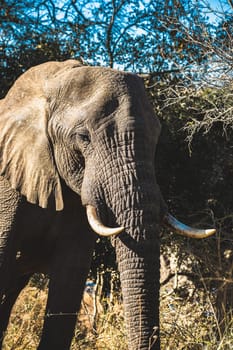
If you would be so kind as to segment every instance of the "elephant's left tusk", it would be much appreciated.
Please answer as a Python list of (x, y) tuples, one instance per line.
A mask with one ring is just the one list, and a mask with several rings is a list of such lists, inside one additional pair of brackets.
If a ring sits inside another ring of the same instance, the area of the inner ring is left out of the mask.
[(90, 225), (94, 232), (96, 232), (98, 235), (108, 237), (119, 234), (120, 233), (124, 230), (124, 227), (111, 228), (109, 227), (104, 226), (98, 217), (95, 207), (88, 205), (87, 204), (86, 209), (88, 221)]
[(170, 227), (176, 232), (179, 234), (187, 237), (199, 239), (208, 237), (214, 234), (217, 231), (214, 229), (199, 229), (190, 227), (180, 222), (174, 217), (170, 214), (169, 213), (164, 217), (163, 222)]

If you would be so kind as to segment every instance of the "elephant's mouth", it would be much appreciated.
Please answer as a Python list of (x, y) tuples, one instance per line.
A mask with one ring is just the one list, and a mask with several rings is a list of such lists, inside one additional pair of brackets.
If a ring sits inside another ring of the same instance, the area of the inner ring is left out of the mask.
[[(214, 234), (217, 231), (214, 229), (201, 229), (193, 228), (184, 224), (171, 215), (172, 214), (167, 213), (163, 218), (162, 223), (168, 226), (172, 229), (177, 233), (186, 237), (199, 239), (208, 237)], [(91, 205), (86, 205), (86, 211), (89, 224), (95, 233), (101, 236), (109, 237), (120, 233), (124, 231), (124, 227), (119, 227), (113, 228), (105, 226), (101, 221), (97, 214), (96, 208)]]

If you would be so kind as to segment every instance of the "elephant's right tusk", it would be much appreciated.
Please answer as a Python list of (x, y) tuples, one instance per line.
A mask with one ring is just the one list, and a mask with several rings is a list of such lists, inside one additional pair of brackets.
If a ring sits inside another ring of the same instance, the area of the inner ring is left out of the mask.
[(198, 229), (190, 227), (180, 222), (174, 217), (170, 214), (169, 213), (164, 217), (163, 221), (165, 224), (172, 228), (179, 234), (187, 237), (199, 239), (208, 237), (214, 234), (217, 231), (214, 229)]
[(95, 207), (91, 206), (92, 205), (87, 205), (86, 208), (86, 210), (88, 221), (90, 225), (94, 232), (96, 232), (98, 235), (108, 237), (119, 234), (120, 233), (124, 230), (124, 227), (123, 227), (112, 228), (104, 226), (100, 220), (97, 214)]

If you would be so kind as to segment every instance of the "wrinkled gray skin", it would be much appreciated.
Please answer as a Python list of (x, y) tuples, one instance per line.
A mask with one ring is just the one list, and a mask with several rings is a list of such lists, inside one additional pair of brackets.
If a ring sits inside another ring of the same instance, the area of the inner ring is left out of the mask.
[(34, 272), (42, 272), (50, 274), (49, 293), (43, 331), (38, 350), (54, 349), (61, 350), (69, 349), (84, 287), (88, 272), (96, 236), (91, 230), (86, 218), (85, 205), (90, 204), (95, 206), (104, 224), (110, 226), (125, 226), (125, 231), (111, 241), (115, 247), (121, 281), (130, 350), (159, 349), (158, 327), (159, 323), (158, 301), (159, 297), (159, 248), (158, 225), (166, 210), (156, 180), (154, 168), (154, 154), (160, 131), (160, 125), (147, 99), (142, 81), (135, 75), (105, 68), (82, 66), (78, 61), (70, 60), (62, 63), (52, 62), (34, 67), (22, 75), (16, 82), (0, 105), (0, 274), (2, 302), (0, 310), (0, 330), (2, 335), (6, 328), (11, 308), (20, 292)]

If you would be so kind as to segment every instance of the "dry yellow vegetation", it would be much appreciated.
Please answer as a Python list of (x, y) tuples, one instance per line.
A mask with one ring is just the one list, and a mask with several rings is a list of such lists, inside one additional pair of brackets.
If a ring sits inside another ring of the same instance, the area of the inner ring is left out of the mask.
[[(182, 297), (175, 293), (172, 286), (167, 285), (161, 289), (161, 330), (162, 350), (169, 350), (183, 349), (192, 350), (228, 350), (232, 349), (233, 343), (233, 318), (226, 314), (226, 323), (224, 333), (220, 333), (213, 306), (209, 297), (206, 298), (206, 294), (197, 290), (190, 296)], [(95, 306), (92, 298), (89, 293), (85, 293), (78, 319), (71, 350), (127, 350), (126, 339), (124, 328), (123, 309), (118, 297), (113, 303), (111, 300), (99, 301), (98, 299)], [(45, 307), (47, 296), (47, 287), (40, 289), (29, 284), (21, 294), (14, 307), (4, 342), (4, 350), (35, 350), (38, 344), (42, 327)]]

